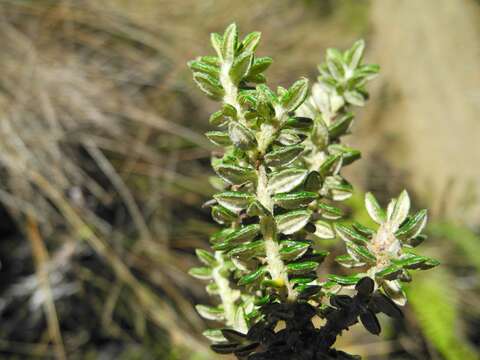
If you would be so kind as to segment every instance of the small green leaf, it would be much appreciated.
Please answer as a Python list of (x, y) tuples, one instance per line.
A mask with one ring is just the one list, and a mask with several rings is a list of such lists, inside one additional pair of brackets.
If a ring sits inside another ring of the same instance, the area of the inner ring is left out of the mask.
[(261, 73), (268, 69), (268, 68), (272, 63), (273, 62), (272, 58), (268, 57), (259, 57), (254, 59), (253, 63), (250, 69), (249, 76), (256, 75)]
[(243, 285), (247, 285), (259, 280), (265, 275), (267, 271), (265, 267), (260, 267), (259, 269), (253, 272), (246, 275), (242, 276), (238, 282), (238, 285), (243, 286)]
[(308, 174), (308, 170), (300, 168), (290, 168), (272, 174), (269, 180), (268, 188), (270, 192), (274, 194), (288, 192), (292, 190), (303, 183)]
[(219, 295), (219, 289), (218, 285), (214, 282), (210, 282), (206, 287), (206, 290), (208, 294), (212, 296)]
[(222, 110), (220, 110), (215, 112), (210, 116), (209, 121), (210, 124), (216, 126), (220, 126), (224, 125), (227, 121), (224, 116), (224, 114)]
[(396, 305), (403, 306), (406, 304), (407, 300), (405, 292), (402, 289), (398, 280), (394, 280), (390, 281), (387, 280), (382, 282), (382, 288), (385, 292), (385, 293)]
[(195, 268), (191, 268), (188, 273), (193, 277), (194, 277), (201, 280), (210, 280), (212, 277), (212, 269), (209, 267), (193, 267)]
[(346, 63), (350, 69), (354, 69), (357, 68), (360, 63), (362, 59), (365, 47), (365, 43), (363, 39), (360, 39), (354, 43), (351, 49), (347, 51)]
[(342, 155), (340, 154), (335, 154), (328, 156), (319, 167), (318, 171), (323, 178), (324, 178), (328, 175), (335, 175), (340, 170), (342, 162)]
[(222, 113), (226, 116), (235, 119), (237, 116), (237, 111), (235, 107), (227, 103), (224, 103), (222, 106)]
[(287, 92), (283, 95), (281, 99), (281, 103), (287, 112), (295, 111), (304, 101), (307, 95), (308, 91), (308, 79), (304, 78), (301, 78), (292, 85)]
[(247, 209), (247, 215), (250, 216), (266, 216), (270, 215), (270, 214), (269, 210), (264, 207), (258, 200), (254, 200), (249, 206)]
[(358, 232), (368, 238), (370, 238), (377, 233), (375, 231), (357, 222), (353, 222), (352, 227)]
[(218, 307), (214, 307), (203, 305), (196, 305), (195, 307), (198, 313), (204, 318), (208, 320), (219, 321), (223, 321), (224, 319), (224, 312), (222, 308)]
[(229, 210), (237, 213), (244, 209), (248, 207), (249, 204), (253, 201), (254, 197), (251, 193), (228, 191), (224, 192), (214, 195), (214, 197), (218, 203)]
[(331, 154), (340, 153), (341, 153), (343, 161), (342, 162), (342, 166), (344, 166), (348, 165), (361, 158), (361, 152), (358, 150), (345, 146), (342, 144), (333, 144), (328, 147), (328, 149)]
[(400, 195), (395, 204), (393, 211), (389, 220), (393, 226), (397, 229), (403, 222), (407, 218), (410, 208), (410, 199), (408, 194), (404, 189)]
[(217, 262), (214, 255), (207, 251), (202, 249), (196, 249), (196, 254), (199, 260), (203, 263), (208, 266), (213, 267), (217, 265)]
[(311, 171), (308, 175), (306, 179), (304, 184), (304, 188), (306, 191), (313, 192), (318, 192), (320, 189), (322, 185), (322, 179), (320, 175), (317, 171)]
[(215, 343), (222, 343), (227, 341), (223, 335), (220, 329), (209, 329), (205, 331), (201, 334), (204, 336), (212, 342)]
[(344, 255), (337, 256), (335, 259), (336, 262), (343, 266), (347, 268), (352, 268), (361, 267), (365, 265), (365, 263), (357, 260), (352, 257), (348, 254), (344, 254)]
[(357, 274), (358, 275), (344, 276), (331, 274), (327, 276), (328, 280), (334, 282), (338, 284), (347, 286), (352, 285), (356, 285), (358, 281), (362, 278), (362, 276)]
[(292, 117), (290, 118), (289, 118), (285, 121), (284, 126), (286, 128), (291, 128), (295, 129), (308, 131), (312, 128), (313, 124), (313, 120), (311, 118), (303, 117)]
[(275, 219), (277, 226), (278, 231), (284, 234), (289, 235), (299, 231), (304, 228), (310, 219), (312, 212), (309, 210), (299, 210), (295, 211), (292, 211), (282, 215), (276, 216)]
[(302, 154), (304, 147), (300, 145), (295, 145), (291, 146), (281, 147), (277, 149), (270, 152), (265, 155), (265, 160), (268, 166), (284, 166), (296, 160), (300, 154)]
[(380, 278), (382, 278), (388, 280), (394, 280), (398, 278), (398, 277), (402, 272), (402, 267), (399, 266), (395, 264), (392, 264), (375, 273), (375, 277)]
[(365, 246), (358, 245), (351, 243), (347, 243), (347, 250), (350, 255), (353, 255), (353, 257), (357, 257), (359, 260), (363, 262), (367, 262), (371, 264), (375, 264), (376, 263), (376, 259), (375, 255), (370, 252)]
[(218, 131), (211, 131), (204, 134), (206, 135), (206, 136), (214, 145), (219, 146), (228, 146), (232, 144), (232, 143), (229, 136), (226, 132)]
[(188, 61), (188, 65), (191, 70), (195, 72), (207, 74), (215, 79), (218, 79), (220, 70), (217, 66), (213, 66), (198, 60)]
[(285, 146), (289, 146), (296, 145), (302, 142), (302, 138), (293, 130), (289, 129), (285, 129), (280, 132), (280, 133), (276, 140), (276, 141)]
[(340, 219), (343, 215), (343, 211), (339, 208), (322, 203), (319, 202), (318, 205), (319, 211), (322, 217), (328, 220), (336, 220)]
[(222, 42), (221, 53), (224, 60), (228, 62), (233, 62), (238, 42), (238, 33), (236, 24), (232, 22), (227, 28), (224, 33)]
[(314, 234), (319, 238), (324, 239), (331, 239), (335, 238), (335, 233), (333, 229), (331, 224), (325, 221), (319, 220), (315, 222), (315, 224), (316, 230)]
[(249, 243), (243, 244), (231, 250), (228, 254), (229, 257), (236, 257), (244, 261), (246, 261), (256, 256), (260, 256), (264, 255), (265, 251), (265, 244), (263, 240), (254, 241)]
[(370, 241), (366, 237), (359, 233), (354, 230), (353, 229), (341, 224), (335, 224), (334, 226), (337, 234), (341, 239), (348, 243), (354, 243), (360, 245), (365, 245)]
[(308, 206), (311, 202), (317, 199), (318, 195), (312, 192), (296, 192), (294, 193), (281, 193), (273, 196), (273, 199), (276, 205), (280, 206), (286, 209), (295, 209)]
[(229, 228), (225, 228), (216, 232), (211, 235), (209, 241), (213, 244), (224, 241), (227, 237), (229, 235), (235, 231), (235, 229)]
[(233, 121), (229, 123), (229, 135), (232, 142), (238, 147), (243, 150), (247, 150), (251, 149), (256, 146), (256, 141), (255, 136), (252, 131), (247, 128), (241, 124)]
[(217, 54), (220, 58), (221, 59), (223, 58), (222, 51), (222, 44), (223, 40), (222, 35), (221, 35), (217, 33), (212, 33), (211, 36), (211, 42), (212, 46), (215, 50)]
[(346, 113), (339, 118), (334, 121), (328, 128), (328, 132), (329, 136), (331, 139), (335, 139), (343, 135), (347, 134), (348, 131), (353, 121), (354, 117), (352, 113)]
[(427, 222), (427, 210), (421, 210), (413, 217), (409, 220), (403, 225), (395, 232), (395, 236), (399, 239), (403, 241), (413, 238), (417, 236), (421, 233), (425, 226)]
[(309, 249), (310, 245), (310, 243), (306, 242), (293, 242), (293, 244), (289, 243), (285, 246), (282, 246), (280, 253), (282, 260), (288, 261), (292, 261), (297, 259), (304, 255), (307, 250)]
[(233, 248), (237, 245), (243, 243), (248, 242), (252, 240), (257, 236), (260, 231), (260, 226), (257, 224), (253, 224), (251, 225), (245, 226), (229, 234), (223, 242), (215, 243), (212, 247), (216, 250), (227, 251)]
[(385, 212), (383, 210), (380, 206), (372, 193), (368, 192), (365, 196), (365, 203), (366, 209), (369, 215), (376, 223), (381, 224), (385, 222), (386, 218)]
[(219, 176), (224, 180), (229, 183), (238, 185), (255, 179), (255, 173), (253, 169), (249, 168), (242, 167), (232, 164), (220, 163), (213, 168)]
[(237, 215), (229, 210), (221, 206), (213, 206), (211, 212), (212, 217), (217, 223), (222, 224), (229, 223), (234, 221), (237, 219)]
[(258, 46), (259, 42), (261, 38), (261, 33), (259, 32), (252, 32), (245, 36), (245, 37), (241, 44), (242, 44), (242, 51), (245, 51), (253, 53), (256, 49)]
[(198, 73), (194, 73), (193, 78), (196, 83), (199, 87), (206, 95), (215, 100), (220, 100), (224, 95), (224, 90), (221, 85), (219, 81), (211, 76), (204, 73), (200, 73), (196, 72)]
[(231, 67), (229, 73), (230, 78), (234, 84), (239, 84), (242, 80), (249, 72), (252, 65), (253, 59), (253, 54), (249, 52), (244, 52), (236, 58)]
[(290, 263), (286, 265), (287, 272), (288, 274), (297, 275), (307, 274), (316, 270), (319, 264), (317, 262), (313, 261), (308, 261), (304, 262)]
[(347, 102), (353, 105), (361, 107), (365, 105), (365, 96), (359, 91), (351, 90), (353, 91), (347, 91), (344, 93), (344, 97)]

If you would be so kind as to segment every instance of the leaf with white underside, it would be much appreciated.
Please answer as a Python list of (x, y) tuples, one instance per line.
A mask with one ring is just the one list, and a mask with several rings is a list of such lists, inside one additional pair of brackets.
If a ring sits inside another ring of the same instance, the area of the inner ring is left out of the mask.
[(288, 192), (292, 190), (303, 183), (308, 174), (308, 170), (299, 168), (288, 168), (290, 169), (283, 170), (279, 172), (274, 173), (271, 177), (269, 181), (268, 187), (269, 191), (273, 194)]
[(227, 191), (214, 195), (214, 197), (220, 205), (234, 212), (239, 212), (244, 209), (248, 207), (249, 204), (253, 201), (254, 197), (252, 194), (241, 192)]
[(381, 224), (385, 222), (386, 218), (385, 213), (378, 203), (376, 199), (372, 193), (368, 192), (365, 196), (365, 203), (366, 209), (369, 215), (376, 223)]
[(208, 320), (220, 321), (224, 320), (224, 312), (222, 308), (218, 307), (214, 307), (203, 305), (196, 305), (195, 307), (198, 313), (204, 318)]
[(232, 121), (229, 125), (228, 130), (231, 141), (238, 147), (243, 150), (247, 150), (251, 149), (256, 146), (256, 141), (254, 133), (250, 130), (241, 124), (237, 122)]
[(303, 229), (310, 219), (312, 212), (309, 210), (299, 210), (295, 211), (292, 211), (282, 215), (276, 216), (275, 219), (277, 226), (278, 231), (282, 233), (287, 235), (292, 234)]
[(404, 189), (400, 195), (397, 200), (394, 207), (389, 220), (392, 226), (395, 232), (407, 217), (410, 209), (410, 199), (408, 194)]

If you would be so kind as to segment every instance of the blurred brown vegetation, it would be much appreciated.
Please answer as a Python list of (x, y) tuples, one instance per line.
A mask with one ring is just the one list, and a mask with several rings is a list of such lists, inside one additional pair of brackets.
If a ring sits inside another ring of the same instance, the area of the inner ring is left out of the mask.
[[(365, 159), (348, 170), (354, 185), (388, 196), (404, 186), (414, 190), (421, 205), (435, 210), (429, 252), (443, 259), (443, 268), (434, 275), (428, 274), (409, 290), (415, 299), (407, 309), (404, 323), (385, 323), (382, 339), (354, 331), (341, 338), (342, 346), (373, 359), (474, 359), (480, 343), (479, 248), (480, 145), (476, 139), (479, 133), (480, 81), (480, 4), (472, 0), (373, 0), (246, 0), (239, 2), (223, 0), (0, 0), (0, 239), (0, 358), (143, 359), (212, 359), (200, 331), (204, 326), (191, 304), (207, 300), (202, 287), (185, 273), (195, 262), (192, 249), (206, 246), (207, 235), (215, 228), (201, 205), (213, 191), (208, 183), (210, 146), (201, 133), (208, 128), (207, 115), (216, 108), (195, 89), (185, 64), (190, 59), (209, 52), (208, 35), (235, 20), (243, 31), (262, 30), (261, 54), (273, 56), (275, 62), (268, 74), (272, 85), (287, 84), (302, 74), (314, 79), (325, 49), (332, 46), (344, 48), (359, 37), (367, 38), (369, 62), (379, 62), (383, 73), (372, 89), (372, 101), (360, 115), (350, 141), (363, 151)], [(363, 216), (357, 198), (350, 202), (357, 216)]]

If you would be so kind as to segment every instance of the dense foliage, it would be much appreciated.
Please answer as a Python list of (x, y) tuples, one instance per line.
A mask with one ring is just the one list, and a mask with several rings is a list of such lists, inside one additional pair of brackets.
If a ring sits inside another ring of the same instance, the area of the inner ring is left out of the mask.
[[(411, 281), (410, 269), (428, 269), (438, 265), (437, 261), (411, 252), (426, 238), (421, 234), (427, 219), (426, 209), (410, 215), (410, 198), (405, 190), (383, 210), (370, 192), (365, 196), (365, 207), (379, 229), (372, 229), (358, 223), (346, 224), (342, 209), (338, 204), (351, 196), (353, 187), (341, 174), (342, 168), (359, 159), (360, 152), (341, 143), (342, 137), (349, 133), (354, 117), (352, 107), (363, 106), (368, 97), (365, 86), (378, 73), (378, 66), (362, 64), (364, 41), (358, 41), (346, 52), (328, 49), (325, 63), (319, 67), (320, 74), (309, 95), (308, 79), (302, 77), (287, 89), (280, 87), (274, 92), (267, 86), (264, 71), (273, 63), (270, 57), (255, 57), (261, 34), (255, 31), (239, 41), (236, 24), (231, 24), (223, 35), (213, 33), (210, 40), (217, 54), (199, 58), (189, 63), (195, 82), (208, 97), (221, 103), (221, 109), (211, 115), (210, 123), (219, 129), (206, 134), (209, 140), (223, 150), (212, 156), (212, 166), (219, 178), (215, 183), (219, 191), (205, 206), (210, 206), (213, 219), (224, 227), (210, 237), (213, 252), (198, 249), (197, 254), (205, 266), (191, 269), (191, 275), (208, 282), (207, 291), (221, 299), (217, 307), (198, 305), (197, 310), (206, 319), (225, 322), (225, 328), (205, 331), (205, 335), (213, 341), (213, 349), (220, 353), (235, 353), (240, 359), (349, 359), (354, 357), (332, 348), (338, 334), (359, 321), (373, 334), (381, 333), (376, 313), (383, 313), (394, 318), (403, 316), (399, 306), (405, 305), (406, 299), (400, 283)], [(317, 268), (329, 254), (322, 247), (322, 239), (332, 239), (338, 236), (345, 242), (346, 254), (334, 258), (340, 265), (358, 270), (347, 276), (334, 274), (318, 277)], [(320, 328), (314, 326), (311, 319), (317, 316), (325, 320)]]

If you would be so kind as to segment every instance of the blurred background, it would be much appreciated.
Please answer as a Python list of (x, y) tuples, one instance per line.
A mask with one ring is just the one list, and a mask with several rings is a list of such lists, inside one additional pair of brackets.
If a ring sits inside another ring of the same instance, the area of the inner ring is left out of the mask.
[[(185, 62), (199, 55), (211, 54), (208, 33), (221, 30), (235, 20), (243, 33), (258, 30), (264, 34), (258, 54), (273, 56), (274, 63), (268, 72), (270, 86), (286, 85), (302, 75), (314, 80), (326, 47), (348, 48), (358, 37), (367, 39), (367, 62), (381, 64), (381, 76), (370, 85), (371, 101), (358, 115), (354, 131), (346, 142), (361, 149), (364, 158), (348, 169), (348, 176), (360, 194), (351, 200), (352, 216), (363, 219), (362, 191), (372, 191), (385, 201), (405, 187), (413, 194), (415, 206), (430, 208), (429, 238), (421, 251), (440, 259), (443, 265), (434, 271), (417, 275), (408, 290), (411, 299), (402, 322), (383, 321), (382, 337), (371, 336), (358, 326), (338, 340), (344, 350), (362, 355), (367, 359), (479, 359), (480, 341), (480, 1), (470, 0), (173, 0), (0, 0), (0, 359), (216, 359), (199, 333), (206, 325), (193, 310), (193, 303), (209, 301), (201, 284), (185, 273), (196, 262), (192, 249), (207, 246), (208, 235), (216, 229), (202, 204), (214, 192), (208, 181), (210, 146), (202, 134), (208, 127), (208, 115), (217, 108), (196, 89)], [(342, 252), (340, 242), (329, 250)], [(326, 271), (341, 271), (332, 265)]]

